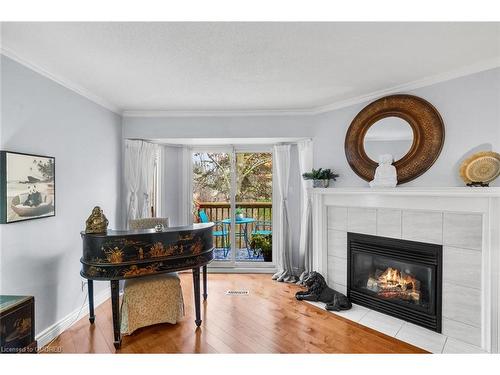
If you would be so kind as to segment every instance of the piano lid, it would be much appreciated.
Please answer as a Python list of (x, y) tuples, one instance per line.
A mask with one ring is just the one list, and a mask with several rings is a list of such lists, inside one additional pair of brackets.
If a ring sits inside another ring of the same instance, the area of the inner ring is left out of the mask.
[(85, 231), (81, 231), (81, 236), (92, 237), (120, 237), (135, 236), (143, 234), (151, 234), (162, 233), (177, 232), (175, 233), (184, 232), (189, 232), (209, 228), (214, 226), (214, 223), (197, 223), (190, 225), (186, 226), (170, 227), (164, 228), (164, 230), (160, 232), (156, 232), (155, 229), (129, 230), (109, 230), (105, 233), (85, 233)]
[(143, 230), (110, 230), (106, 233), (100, 234), (86, 234), (82, 232), (82, 245), (83, 249), (81, 261), (82, 266), (81, 275), (86, 278), (97, 280), (114, 280), (184, 269), (199, 267), (208, 263), (213, 259), (213, 238), (212, 234), (213, 222), (186, 226), (166, 228), (163, 232), (157, 232), (153, 229)]

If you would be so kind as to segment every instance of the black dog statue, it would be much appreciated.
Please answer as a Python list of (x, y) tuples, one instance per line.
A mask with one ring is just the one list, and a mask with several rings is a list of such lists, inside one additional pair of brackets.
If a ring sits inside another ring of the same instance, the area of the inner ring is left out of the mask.
[(343, 294), (329, 287), (328, 286), (323, 276), (316, 272), (311, 272), (309, 276), (304, 283), (308, 290), (306, 291), (298, 291), (295, 296), (297, 300), (316, 301), (326, 303), (326, 310), (338, 311), (351, 309), (352, 305), (348, 298)]

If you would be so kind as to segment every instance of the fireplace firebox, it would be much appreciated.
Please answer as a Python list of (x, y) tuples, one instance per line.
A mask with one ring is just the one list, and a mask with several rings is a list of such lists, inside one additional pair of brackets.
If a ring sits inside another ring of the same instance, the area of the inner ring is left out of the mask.
[(347, 237), (348, 257), (347, 294), (353, 302), (441, 333), (442, 284), (442, 246), (433, 244), (353, 233), (348, 233)]

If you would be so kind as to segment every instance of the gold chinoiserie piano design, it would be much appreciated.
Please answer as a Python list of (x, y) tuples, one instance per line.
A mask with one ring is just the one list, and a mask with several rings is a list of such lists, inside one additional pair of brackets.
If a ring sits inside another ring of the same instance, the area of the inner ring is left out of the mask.
[(93, 281), (110, 281), (111, 291), (114, 339), (115, 349), (121, 346), (119, 301), (119, 280), (169, 272), (192, 269), (193, 273), (196, 318), (195, 322), (197, 326), (201, 326), (200, 297), (200, 268), (203, 268), (203, 298), (207, 299), (207, 283), (206, 268), (213, 258), (213, 238), (212, 234), (213, 222), (204, 224), (195, 224), (188, 226), (167, 228), (161, 232), (157, 232), (153, 229), (120, 231), (116, 230), (109, 230), (105, 233), (81, 233), (83, 244), (83, 250), (81, 276), (88, 280), (89, 318), (91, 324), (95, 321), (93, 294)]

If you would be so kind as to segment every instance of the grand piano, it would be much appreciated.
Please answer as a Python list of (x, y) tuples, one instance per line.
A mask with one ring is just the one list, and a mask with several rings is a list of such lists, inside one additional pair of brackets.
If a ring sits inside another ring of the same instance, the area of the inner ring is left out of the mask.
[(200, 268), (203, 268), (203, 298), (207, 299), (207, 264), (213, 260), (213, 240), (212, 233), (213, 223), (206, 223), (180, 227), (165, 228), (162, 232), (157, 232), (153, 229), (143, 230), (129, 230), (125, 231), (111, 230), (101, 234), (89, 234), (82, 231), (83, 249), (81, 276), (88, 280), (89, 320), (92, 325), (95, 321), (93, 294), (93, 281), (110, 281), (111, 287), (112, 313), (113, 318), (114, 346), (118, 349), (121, 344), (119, 294), (119, 280), (141, 277), (162, 273), (192, 269), (193, 275), (195, 309), (196, 317), (195, 322), (196, 326), (201, 326), (200, 297)]

